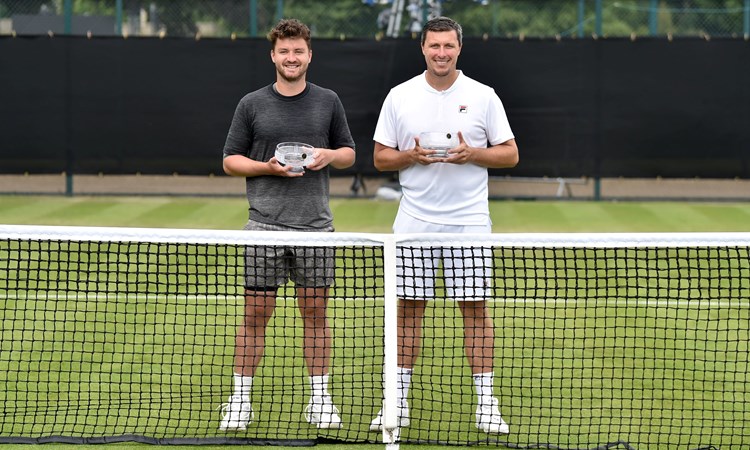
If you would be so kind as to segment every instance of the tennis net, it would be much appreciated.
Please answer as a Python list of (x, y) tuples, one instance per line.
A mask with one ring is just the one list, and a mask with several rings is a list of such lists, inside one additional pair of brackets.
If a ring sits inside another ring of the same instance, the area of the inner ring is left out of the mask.
[[(57, 227), (0, 226), (0, 442), (46, 442), (251, 443), (382, 442), (399, 443), (485, 444), (524, 448), (736, 448), (748, 440), (748, 343), (750, 339), (750, 233), (403, 235)], [(307, 423), (304, 415), (309, 395), (301, 321), (293, 284), (282, 285), (267, 333), (264, 354), (252, 387), (253, 422), (243, 432), (220, 431), (221, 406), (232, 392), (235, 336), (243, 317), (245, 264), (248, 248), (303, 247), (332, 249), (336, 269), (327, 310), (333, 336), (329, 389), (342, 418), (342, 428), (321, 430)], [(397, 281), (396, 268), (406, 270), (436, 252), (478, 262), (471, 273), (440, 267), (424, 275), (435, 282), (435, 299), (427, 303), (421, 355), (414, 368), (408, 397), (411, 423), (394, 434), (370, 432), (370, 422), (386, 400), (386, 426), (395, 422), (396, 294), (422, 285), (418, 277)], [(475, 427), (477, 399), (466, 354), (463, 318), (449, 292), (459, 280), (483, 279), (487, 270), (489, 290), (481, 294), (494, 321), (494, 392), (511, 434), (488, 435)]]

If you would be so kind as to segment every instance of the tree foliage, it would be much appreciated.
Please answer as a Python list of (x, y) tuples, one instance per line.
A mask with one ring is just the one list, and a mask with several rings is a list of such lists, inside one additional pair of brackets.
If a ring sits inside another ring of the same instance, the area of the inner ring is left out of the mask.
[[(522, 36), (573, 36), (580, 32), (587, 36), (596, 32), (597, 26), (596, 4), (601, 1), (601, 28), (604, 36), (644, 35), (654, 33), (658, 35), (740, 35), (744, 32), (745, 0), (489, 0), (481, 2), (474, 0), (441, 0), (442, 14), (455, 18), (463, 25), (465, 36), (513, 37)], [(122, 0), (122, 15), (125, 19), (137, 17), (144, 11), (164, 28), (170, 36), (193, 36), (201, 23), (214, 26), (216, 36), (248, 36), (253, 28), (256, 36), (264, 36), (280, 16), (297, 18), (308, 24), (316, 37), (333, 38), (372, 38), (382, 31), (377, 22), (380, 13), (391, 8), (390, 4), (355, 0)], [(34, 14), (44, 10), (63, 15), (65, 0), (0, 0), (0, 14)], [(70, 0), (75, 14), (116, 15), (116, 0)], [(400, 35), (405, 35), (408, 30), (408, 13), (404, 11)], [(421, 5), (428, 7), (428, 0), (415, 0)], [(252, 4), (257, 10), (249, 11)]]

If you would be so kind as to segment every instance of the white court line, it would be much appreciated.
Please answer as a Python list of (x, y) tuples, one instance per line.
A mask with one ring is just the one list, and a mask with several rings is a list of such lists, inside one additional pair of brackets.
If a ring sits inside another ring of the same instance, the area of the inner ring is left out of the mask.
[(627, 306), (652, 307), (688, 307), (692, 308), (711, 307), (726, 308), (730, 307), (739, 308), (750, 308), (750, 301), (734, 302), (723, 300), (715, 300), (711, 299), (707, 300), (698, 299), (692, 300), (651, 300), (647, 299), (629, 300), (625, 299), (611, 300), (596, 300), (584, 299), (586, 300), (550, 299), (507, 298), (505, 299), (495, 299), (494, 302), (499, 303), (522, 304), (564, 305), (577, 306), (580, 304), (583, 306), (612, 306), (623, 307)]
[[(750, 308), (750, 298), (739, 301), (704, 299), (656, 300), (646, 299), (624, 299), (610, 300), (606, 299), (524, 298), (495, 298), (487, 300), (492, 303), (519, 305), (531, 304), (536, 305), (569, 306), (573, 307), (608, 306), (624, 307), (629, 306), (650, 307), (727, 308)], [(26, 296), (12, 295), (0, 296), (0, 300), (94, 300), (101, 301), (111, 299), (131, 299), (143, 301), (150, 301), (171, 298), (188, 301), (235, 301), (239, 303), (243, 301), (243, 294), (230, 295), (162, 294), (131, 294), (121, 293), (111, 294), (99, 293), (89, 294), (45, 292), (33, 292)], [(331, 297), (328, 301), (339, 302), (345, 302), (357, 300), (363, 300), (367, 302), (383, 302), (383, 297), (352, 298), (348, 297)], [(297, 297), (281, 296), (276, 300), (285, 301), (294, 301)], [(434, 301), (453, 302), (454, 300), (441, 298)]]

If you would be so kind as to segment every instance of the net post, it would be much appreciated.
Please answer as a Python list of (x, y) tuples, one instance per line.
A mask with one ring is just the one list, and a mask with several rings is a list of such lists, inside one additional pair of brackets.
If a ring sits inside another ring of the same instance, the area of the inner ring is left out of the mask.
[(397, 389), (398, 342), (397, 317), (396, 262), (396, 241), (394, 236), (386, 234), (383, 238), (384, 282), (384, 356), (383, 381), (384, 385), (383, 394), (383, 441), (386, 445), (386, 450), (399, 450), (399, 431), (396, 407)]

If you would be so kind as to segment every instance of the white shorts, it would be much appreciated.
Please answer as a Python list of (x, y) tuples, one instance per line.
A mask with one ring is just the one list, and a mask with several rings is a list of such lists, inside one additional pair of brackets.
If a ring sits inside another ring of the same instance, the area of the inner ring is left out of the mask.
[[(488, 247), (473, 247), (469, 248), (447, 247), (422, 248), (408, 247), (399, 247), (397, 254), (397, 293), (399, 298), (407, 300), (426, 300), (435, 298), (435, 285), (437, 280), (439, 266), (442, 261), (443, 272), (442, 277), (444, 282), (446, 298), (454, 299), (458, 301), (485, 301), (493, 295), (491, 286), (493, 255), (492, 249)], [(491, 233), (491, 224), (477, 226), (447, 225), (426, 222), (399, 211), (393, 225), (394, 234), (407, 233)]]

